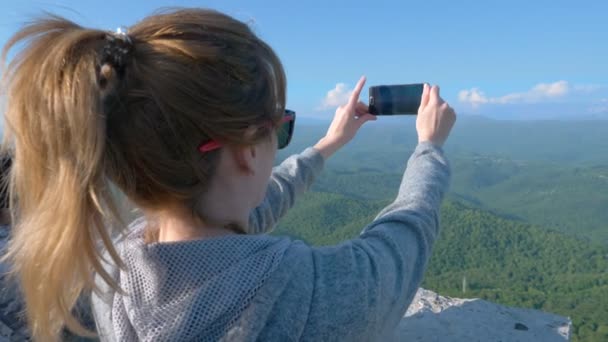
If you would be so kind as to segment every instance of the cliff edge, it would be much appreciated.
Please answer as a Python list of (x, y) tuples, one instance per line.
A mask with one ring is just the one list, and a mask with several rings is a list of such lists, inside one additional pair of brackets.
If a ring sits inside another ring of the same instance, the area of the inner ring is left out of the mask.
[(504, 342), (519, 341), (549, 342), (558, 341), (569, 341), (572, 324), (571, 319), (560, 316), (536, 310), (508, 307), (479, 299), (464, 299), (445, 297), (421, 288), (417, 293), (400, 324), (396, 333), (395, 341), (500, 341)]

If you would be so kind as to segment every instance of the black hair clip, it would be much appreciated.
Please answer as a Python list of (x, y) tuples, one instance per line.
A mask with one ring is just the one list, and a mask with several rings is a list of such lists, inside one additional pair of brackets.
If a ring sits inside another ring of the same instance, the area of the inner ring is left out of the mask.
[(121, 79), (124, 74), (124, 70), (127, 63), (127, 60), (133, 49), (133, 43), (125, 28), (120, 27), (113, 33), (108, 33), (105, 38), (107, 41), (103, 48), (101, 60), (101, 64), (102, 66), (107, 63), (113, 66)]

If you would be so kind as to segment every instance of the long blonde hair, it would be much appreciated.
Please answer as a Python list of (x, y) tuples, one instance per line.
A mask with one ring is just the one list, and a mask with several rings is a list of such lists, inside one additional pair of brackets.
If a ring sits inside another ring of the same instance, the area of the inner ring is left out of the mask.
[(129, 29), (129, 36), (120, 36), (99, 30), (87, 29), (60, 17), (48, 16), (27, 25), (10, 39), (2, 53), (3, 62), (10, 50), (21, 47), (2, 74), (6, 99), (4, 144), (14, 157), (10, 178), (10, 190), (14, 229), (7, 256), (13, 267), (25, 299), (27, 316), (34, 340), (57, 340), (63, 326), (79, 334), (88, 334), (74, 314), (75, 303), (81, 294), (95, 289), (93, 274), (98, 274), (117, 291), (121, 289), (103, 268), (101, 254), (106, 249), (115, 263), (121, 265), (119, 256), (113, 247), (111, 228), (123, 228), (111, 188), (115, 185), (137, 206), (152, 210), (176, 203), (186, 206), (203, 220), (206, 214), (195, 205), (207, 187), (217, 161), (217, 151), (200, 154), (197, 149), (201, 142), (214, 139), (226, 144), (248, 145), (256, 143), (270, 134), (267, 129), (252, 137), (243, 135), (248, 126), (269, 122), (279, 126), (285, 103), (285, 73), (276, 54), (243, 23), (216, 11), (197, 9), (178, 9), (149, 16)]

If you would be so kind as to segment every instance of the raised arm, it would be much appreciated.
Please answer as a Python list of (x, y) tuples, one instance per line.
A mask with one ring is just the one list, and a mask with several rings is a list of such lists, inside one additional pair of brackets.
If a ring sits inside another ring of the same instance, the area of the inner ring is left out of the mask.
[[(361, 126), (368, 121), (375, 120), (374, 116), (368, 113), (366, 105), (358, 101), (359, 95), (366, 79), (362, 77), (359, 81), (347, 105), (339, 107), (331, 124), (325, 136), (313, 148), (309, 148), (299, 155), (291, 156), (273, 170), (265, 198), (261, 205), (252, 211), (249, 220), (248, 234), (257, 234), (271, 231), (279, 220), (294, 204), (297, 197), (309, 188), (323, 167), (324, 161), (331, 157), (334, 153), (349, 142), (354, 137)], [(358, 118), (353, 121), (353, 117)]]
[(273, 169), (266, 195), (261, 205), (254, 209), (249, 218), (249, 234), (257, 234), (271, 231), (275, 227), (276, 223), (294, 204), (297, 197), (308, 189), (321, 171), (324, 164), (324, 159), (320, 152), (314, 148), (308, 148), (300, 154), (291, 156), (284, 161), (278, 166)]
[[(360, 237), (337, 246), (314, 249), (313, 255), (315, 268), (315, 285), (309, 320), (313, 324), (325, 325), (324, 329), (317, 328), (307, 332), (306, 338), (313, 340), (324, 336), (318, 335), (328, 331), (338, 331), (345, 340), (359, 336), (365, 336), (372, 340), (383, 340), (387, 338), (386, 334), (394, 329), (406, 311), (422, 280), (433, 245), (439, 231), (439, 207), (449, 184), (450, 172), (449, 165), (440, 147), (447, 137), (455, 119), (454, 111), (439, 97), (437, 88), (429, 90), (426, 85), (417, 123), (419, 144), (409, 160), (397, 197), (394, 202), (381, 211), (374, 221), (364, 229)], [(331, 312), (331, 319), (326, 315)]]

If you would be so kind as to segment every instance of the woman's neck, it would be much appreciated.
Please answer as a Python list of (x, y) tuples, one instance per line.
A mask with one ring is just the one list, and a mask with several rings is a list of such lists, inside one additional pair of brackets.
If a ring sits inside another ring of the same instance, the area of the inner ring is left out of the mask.
[(147, 243), (156, 242), (172, 242), (194, 240), (210, 238), (234, 234), (235, 232), (227, 228), (206, 224), (186, 211), (182, 210), (172, 210), (170, 211), (164, 211), (155, 215), (151, 215), (146, 232), (145, 239)]

